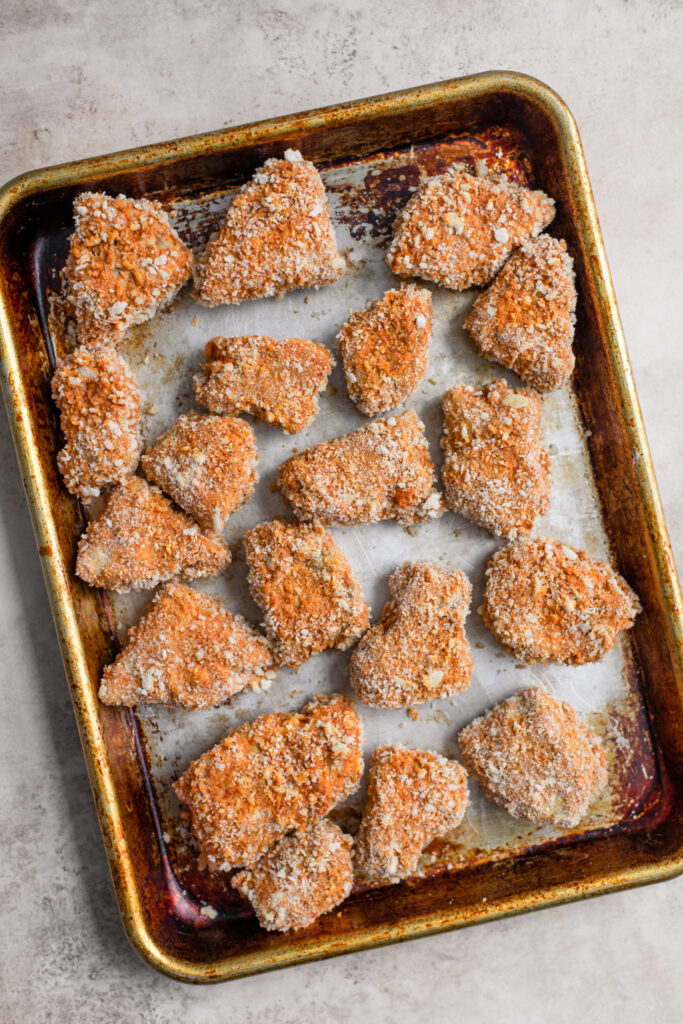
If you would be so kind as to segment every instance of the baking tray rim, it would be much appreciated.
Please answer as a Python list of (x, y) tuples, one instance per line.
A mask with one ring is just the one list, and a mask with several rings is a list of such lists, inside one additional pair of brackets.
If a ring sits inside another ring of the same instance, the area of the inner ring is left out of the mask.
[[(462, 907), (415, 916), (408, 924), (366, 926), (346, 943), (322, 937), (294, 950), (285, 948), (269, 956), (260, 952), (199, 963), (169, 955), (150, 933), (126, 842), (118, 796), (103, 750), (103, 740), (97, 713), (97, 697), (91, 685), (67, 576), (59, 562), (44, 553), (60, 549), (30, 417), (24, 414), (28, 404), (4, 293), (0, 289), (0, 371), (5, 402), (22, 475), (89, 776), (124, 929), (133, 947), (152, 967), (176, 979), (193, 982), (213, 982), (470, 925), (612, 891), (668, 879), (683, 872), (683, 847), (651, 864), (602, 874), (578, 890), (576, 880), (490, 903), (466, 914)], [(233, 150), (242, 145), (276, 141), (280, 137), (359, 122), (393, 112), (424, 109), (440, 103), (478, 99), (495, 92), (516, 94), (539, 105), (555, 124), (577, 208), (581, 237), (591, 240), (592, 263), (588, 266), (604, 330), (628, 440), (637, 456), (635, 469), (640, 498), (647, 515), (653, 552), (670, 630), (677, 648), (679, 667), (683, 662), (683, 605), (639, 406), (577, 126), (567, 106), (552, 89), (530, 76), (510, 71), (490, 71), (160, 143), (43, 168), (17, 176), (0, 189), (0, 222), (21, 202), (35, 194), (99, 177)]]

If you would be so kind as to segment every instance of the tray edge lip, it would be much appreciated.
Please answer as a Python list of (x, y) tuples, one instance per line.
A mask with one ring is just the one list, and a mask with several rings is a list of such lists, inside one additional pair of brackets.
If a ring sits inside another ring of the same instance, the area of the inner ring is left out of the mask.
[[(29, 171), (12, 179), (0, 191), (0, 221), (16, 203), (47, 187), (76, 182), (106, 165), (110, 173), (174, 159), (185, 149), (184, 159), (236, 145), (239, 137), (272, 141), (298, 127), (307, 131), (336, 115), (339, 123), (373, 116), (380, 109), (427, 106), (435, 102), (495, 91), (519, 93), (543, 107), (556, 125), (578, 207), (583, 236), (592, 238), (600, 273), (590, 268), (614, 366), (617, 389), (629, 440), (639, 455), (635, 466), (641, 498), (650, 515), (650, 536), (670, 627), (678, 646), (680, 665), (683, 646), (683, 607), (666, 528), (578, 130), (568, 107), (551, 88), (525, 74), (505, 71), (494, 71), (448, 80), (160, 143)], [(302, 952), (267, 958), (255, 953), (201, 964), (167, 955), (149, 934), (120, 823), (120, 807), (106, 766), (98, 764), (96, 700), (84, 683), (89, 677), (78, 646), (70, 644), (69, 633), (78, 635), (66, 577), (48, 555), (40, 556), (102, 834), (124, 929), (131, 944), (146, 962), (169, 977), (192, 982), (213, 982), (447, 930), (672, 877), (683, 872), (683, 847), (651, 868), (633, 867), (611, 879), (591, 882), (584, 892), (573, 892), (569, 884), (557, 886), (515, 907), (514, 902), (471, 916), (441, 914), (437, 924), (427, 914), (412, 920), (409, 926), (375, 926), (358, 934), (342, 948), (330, 949), (323, 937)], [(18, 368), (3, 295), (0, 291), (0, 361), (3, 393), (38, 547), (57, 542), (51, 515), (40, 512), (47, 504), (32, 431), (20, 422), (22, 387)], [(77, 693), (85, 707), (74, 699)]]

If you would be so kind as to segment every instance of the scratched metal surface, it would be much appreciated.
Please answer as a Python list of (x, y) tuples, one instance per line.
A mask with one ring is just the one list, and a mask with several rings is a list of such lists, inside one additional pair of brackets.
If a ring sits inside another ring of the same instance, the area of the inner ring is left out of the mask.
[[(475, 590), (466, 630), (475, 657), (471, 687), (456, 697), (419, 706), (415, 721), (405, 712), (359, 706), (366, 733), (366, 756), (381, 742), (402, 743), (458, 756), (456, 732), (474, 717), (526, 684), (541, 684), (559, 698), (569, 701), (602, 737), (609, 756), (610, 784), (579, 828), (571, 833), (518, 821), (484, 798), (475, 782), (470, 782), (471, 806), (458, 833), (432, 845), (422, 859), (419, 870), (429, 872), (466, 862), (496, 859), (543, 843), (575, 840), (584, 833), (619, 827), (636, 816), (657, 786), (655, 761), (627, 638), (621, 639), (602, 663), (577, 667), (523, 667), (501, 651), (476, 612), (482, 598), (485, 561), (501, 542), (450, 511), (438, 521), (421, 526), (414, 535), (392, 522), (332, 531), (356, 573), (375, 620), (388, 596), (387, 578), (405, 559), (428, 560), (467, 572)], [(517, 141), (492, 132), (488, 137), (464, 138), (324, 170), (338, 240), (349, 266), (340, 283), (317, 291), (292, 292), (280, 300), (266, 300), (208, 310), (196, 305), (187, 292), (153, 322), (133, 330), (122, 348), (142, 388), (145, 399), (144, 437), (150, 443), (182, 413), (194, 407), (191, 383), (206, 342), (215, 335), (265, 334), (306, 337), (332, 347), (335, 334), (348, 315), (396, 283), (383, 261), (393, 215), (423, 175), (443, 168), (454, 159), (483, 158), (520, 180), (528, 180), (530, 168)], [(190, 762), (234, 728), (264, 712), (296, 710), (317, 692), (348, 691), (348, 653), (328, 652), (311, 659), (296, 673), (283, 668), (268, 690), (236, 695), (229, 704), (209, 711), (191, 712), (152, 707), (138, 712), (172, 862), (181, 883), (196, 896), (222, 907), (236, 900), (225, 881), (197, 867), (195, 848), (170, 784)], [(224, 533), (235, 559), (226, 574), (194, 584), (257, 624), (260, 615), (247, 590), (245, 565), (236, 544), (249, 526), (286, 511), (279, 496), (270, 489), (279, 465), (290, 453), (368, 423), (347, 398), (342, 370), (338, 364), (321, 399), (317, 421), (293, 438), (274, 427), (257, 423), (259, 485), (249, 503), (230, 518)], [(599, 558), (610, 558), (575, 397), (569, 388), (548, 397), (544, 405), (545, 432), (552, 459), (551, 511), (536, 525), (535, 536), (550, 534)], [(420, 387), (399, 409), (414, 408), (423, 420), (436, 468), (440, 469), (441, 395), (456, 382), (481, 383), (504, 376), (513, 384), (515, 376), (480, 358), (461, 325), (476, 293), (454, 294), (433, 286), (434, 334), (427, 373)], [(198, 247), (229, 202), (229, 194), (212, 194), (209, 198), (175, 203), (178, 229), (187, 241)], [(152, 595), (109, 595), (121, 641)], [(334, 813), (341, 824), (354, 831), (363, 802), (364, 787)]]

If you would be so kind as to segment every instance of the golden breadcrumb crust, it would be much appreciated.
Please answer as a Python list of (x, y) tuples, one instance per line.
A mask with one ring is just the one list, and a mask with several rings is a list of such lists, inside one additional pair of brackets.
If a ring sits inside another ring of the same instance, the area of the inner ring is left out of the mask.
[(140, 390), (134, 377), (124, 360), (111, 350), (104, 347), (88, 348), (81, 346), (60, 362), (52, 377), (51, 388), (52, 396), (60, 412), (60, 423), (66, 443), (57, 456), (57, 463), (67, 490), (85, 500), (98, 496), (104, 486), (122, 482), (136, 470), (141, 450), (140, 424), (142, 408)]
[(520, 660), (528, 663), (552, 661), (569, 664), (580, 664), (600, 660), (613, 645), (619, 632), (632, 626), (640, 607), (637, 597), (621, 576), (605, 563), (589, 559), (585, 552), (575, 550), (553, 539), (545, 538), (509, 546), (495, 553), (488, 562), (482, 618), (504, 648)]
[(564, 386), (574, 369), (573, 341), (577, 298), (574, 280), (573, 261), (567, 252), (566, 243), (546, 234), (527, 242), (513, 254), (488, 289), (478, 297), (464, 323), (482, 355), (516, 372), (527, 383), (542, 392), (548, 392)]
[(295, 669), (313, 655), (329, 648), (347, 649), (367, 628), (369, 611), (348, 561), (332, 537), (321, 525), (291, 523), (280, 518), (253, 527), (244, 536), (244, 551), (249, 570), (248, 580), (252, 596), (263, 612), (266, 630), (279, 661)]
[(112, 664), (104, 668), (99, 694), (105, 704), (132, 706), (155, 703), (191, 709), (214, 707), (245, 688), (258, 688), (275, 677), (272, 652), (266, 639), (248, 625), (241, 616), (232, 614), (217, 600), (185, 585), (167, 583), (158, 592), (139, 623), (130, 630), (127, 645)]
[(353, 704), (346, 696), (338, 695), (314, 698), (300, 713), (264, 715), (236, 730), (190, 765), (174, 787), (179, 798), (190, 810), (194, 833), (211, 869), (225, 871), (241, 866), (251, 866), (277, 841), (290, 831), (310, 826), (326, 815), (335, 804), (357, 789), (362, 773), (362, 726)]
[(315, 446), (285, 461), (278, 472), (277, 485), (284, 501), (300, 520), (314, 520), (327, 525), (353, 525), (391, 519), (406, 525), (437, 518), (443, 511), (442, 498), (436, 490), (434, 468), (424, 435), (424, 426), (413, 410), (409, 410), (401, 415), (373, 422), (349, 434)]
[(132, 477), (112, 491), (102, 512), (89, 525), (79, 541), (76, 566), (76, 574), (90, 585), (120, 592), (152, 588), (169, 579), (186, 581), (215, 574), (230, 563), (230, 551), (220, 537), (211, 531), (202, 531), (188, 515), (174, 509), (159, 490), (138, 477)]
[(270, 337), (252, 335), (227, 338), (217, 337), (207, 343), (202, 371), (194, 377), (194, 386), (197, 402), (214, 412), (229, 415), (245, 412), (260, 420), (279, 425), (291, 435), (312, 423), (318, 412), (318, 395), (325, 387), (334, 362), (330, 353), (323, 345), (299, 338), (289, 338), (279, 341)]
[(296, 151), (287, 150), (284, 159), (268, 159), (231, 202), (223, 225), (210, 241), (197, 261), (195, 271), (195, 296), (202, 305), (211, 306), (270, 296), (280, 296), (290, 290), (325, 285), (336, 281), (344, 273), (345, 263), (338, 251), (323, 183), (315, 166)]
[(541, 399), (532, 390), (512, 390), (503, 379), (479, 388), (459, 384), (444, 395), (443, 404), (445, 423), (441, 445), (446, 453), (442, 473), (446, 503), (449, 508), (497, 535), (512, 538), (528, 536), (537, 517), (548, 510), (550, 498), (550, 456), (543, 444)]
[(408, 749), (402, 746), (381, 746), (373, 752), (370, 768), (367, 799), (355, 845), (356, 868), (366, 881), (396, 881), (415, 873), (422, 850), (434, 839), (454, 829), (460, 824), (468, 804), (467, 776), (464, 768), (457, 762), (428, 751)]
[(369, 416), (390, 410), (410, 395), (417, 387), (426, 372), (432, 335), (432, 299), (429, 290), (408, 284), (397, 290), (388, 291), (378, 300), (370, 304), (367, 309), (353, 313), (339, 331), (336, 340), (343, 363), (349, 395), (360, 411)]
[(539, 687), (522, 690), (471, 723), (459, 733), (459, 739), (463, 760), (467, 768), (477, 779), (487, 797), (505, 808), (512, 816), (569, 828), (576, 826), (584, 816), (591, 802), (607, 782), (606, 757), (597, 737), (590, 729), (578, 722), (573, 707), (558, 700)]
[(353, 871), (351, 851), (353, 840), (328, 820), (323, 819), (310, 828), (287, 835), (267, 851), (253, 867), (240, 871), (231, 878), (231, 886), (250, 902), (256, 913), (259, 924), (266, 930), (284, 932), (306, 928), (322, 915), (337, 906), (350, 894), (353, 883)]
[(448, 697), (468, 687), (474, 662), (464, 632), (464, 623), (471, 597), (471, 587), (466, 576), (459, 571), (445, 572), (434, 565), (408, 562), (394, 572), (389, 582), (392, 599), (385, 607), (378, 622), (367, 631), (353, 651), (350, 664), (350, 684), (363, 703), (375, 706), (402, 708), (434, 699)]
[(250, 499), (257, 479), (254, 467), (258, 458), (255, 435), (251, 427), (242, 419), (189, 413), (181, 416), (142, 456), (142, 468), (148, 479), (160, 487), (205, 529), (222, 530), (229, 516)]

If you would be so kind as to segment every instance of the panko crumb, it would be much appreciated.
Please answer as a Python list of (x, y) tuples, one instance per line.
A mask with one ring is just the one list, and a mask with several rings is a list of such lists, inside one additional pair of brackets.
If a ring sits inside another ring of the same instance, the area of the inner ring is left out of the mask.
[(464, 622), (471, 598), (471, 586), (466, 576), (458, 571), (446, 572), (434, 565), (408, 562), (394, 572), (389, 582), (392, 599), (385, 607), (379, 620), (362, 638), (352, 653), (350, 665), (350, 683), (360, 700), (367, 705), (401, 708), (435, 699), (446, 698), (466, 688), (470, 682), (473, 660), (464, 632)]
[(312, 447), (284, 462), (278, 472), (277, 485), (283, 499), (300, 520), (314, 520), (327, 525), (355, 525), (389, 519), (408, 525), (437, 518), (443, 513), (443, 501), (435, 486), (435, 472), (424, 435), (424, 426), (414, 411), (409, 410), (399, 416), (378, 420), (349, 434)]
[(60, 362), (52, 377), (51, 388), (52, 396), (60, 412), (60, 422), (66, 443), (57, 456), (57, 464), (67, 489), (73, 494), (85, 500), (98, 496), (104, 486), (122, 482), (134, 472), (138, 463), (142, 446), (140, 424), (142, 407), (140, 390), (134, 377), (124, 360), (107, 347), (90, 348), (80, 347)]
[(142, 468), (148, 479), (160, 487), (205, 529), (222, 530), (229, 516), (250, 499), (257, 479), (254, 467), (258, 458), (255, 435), (251, 427), (243, 420), (224, 416), (211, 416), (192, 413), (183, 415), (142, 456)]
[(357, 790), (363, 770), (361, 723), (352, 701), (342, 694), (315, 698), (298, 713), (269, 713), (236, 730), (190, 765), (174, 786), (177, 797), (189, 807), (194, 833), (211, 870), (222, 871), (255, 864), (265, 851), (292, 829), (303, 829), (322, 819), (335, 804)]
[(545, 538), (509, 546), (495, 553), (488, 562), (482, 618), (504, 648), (519, 660), (528, 663), (551, 661), (574, 665), (600, 660), (612, 647), (620, 631), (631, 627), (640, 608), (639, 600), (623, 578), (605, 563), (591, 560), (584, 551), (577, 551), (553, 539)]
[(482, 355), (514, 371), (527, 383), (543, 393), (556, 390), (567, 382), (574, 368), (573, 342), (577, 299), (572, 258), (568, 255), (565, 241), (545, 235), (527, 242), (513, 254), (489, 288), (477, 298), (464, 324)]
[(542, 191), (534, 191), (511, 183), (502, 177), (479, 178), (451, 167), (446, 173), (426, 180), (413, 195), (396, 219), (393, 238), (385, 260), (392, 271), (399, 276), (414, 276), (433, 281), (452, 290), (460, 290), (488, 283), (502, 266), (513, 249), (538, 234), (552, 221), (555, 213), (555, 202)]
[(390, 410), (410, 395), (418, 386), (426, 371), (432, 335), (432, 300), (430, 291), (412, 284), (385, 293), (382, 298), (372, 303), (364, 310), (353, 313), (339, 331), (336, 340), (343, 363), (349, 395), (360, 411), (369, 416)]
[(344, 272), (345, 263), (338, 251), (323, 183), (314, 164), (301, 158), (301, 154), (291, 149), (283, 159), (268, 159), (231, 202), (223, 226), (212, 238), (197, 261), (195, 271), (195, 296), (202, 305), (209, 306), (271, 296), (280, 296), (291, 290), (326, 285), (338, 280)]
[(255, 865), (234, 875), (230, 880), (232, 887), (251, 903), (261, 927), (267, 930), (284, 932), (306, 928), (318, 918), (338, 905), (350, 894), (353, 884), (352, 847), (354, 841), (326, 818), (309, 828), (294, 832), (280, 840), (263, 855)]
[(203, 532), (189, 516), (173, 508), (161, 492), (138, 477), (132, 477), (112, 491), (101, 514), (89, 524), (78, 545), (76, 574), (89, 585), (121, 592), (150, 589), (167, 580), (190, 580), (215, 574), (230, 563), (230, 550), (218, 535), (209, 531)]
[(384, 745), (373, 752), (369, 774), (367, 799), (355, 845), (356, 870), (368, 882), (388, 881), (394, 882), (415, 873), (421, 852), (432, 840), (453, 830), (460, 824), (468, 804), (467, 775), (461, 764), (431, 752)]
[(290, 338), (280, 341), (270, 337), (252, 335), (232, 338), (216, 337), (207, 343), (202, 371), (194, 377), (195, 396), (199, 404), (216, 413), (231, 415), (243, 412), (253, 415), (256, 419), (279, 425), (291, 435), (312, 423), (318, 413), (318, 395), (325, 387), (335, 361), (326, 346), (299, 338)]
[(74, 201), (75, 230), (72, 236), (63, 277), (68, 291), (67, 306), (75, 318), (79, 344), (98, 344), (103, 341), (114, 342), (130, 327), (147, 321), (172, 300), (192, 273), (192, 253), (180, 240), (160, 203), (142, 199), (131, 199), (121, 195), (115, 198), (102, 193), (85, 192), (78, 195)]
[(295, 669), (315, 654), (330, 648), (347, 649), (367, 629), (369, 609), (346, 558), (330, 534), (320, 525), (291, 523), (280, 518), (253, 527), (243, 536), (244, 551), (249, 570), (248, 581), (252, 596), (263, 612), (266, 630), (279, 661)]
[(509, 538), (528, 536), (537, 517), (548, 510), (550, 498), (550, 456), (543, 444), (542, 417), (542, 401), (537, 394), (527, 389), (512, 390), (503, 379), (479, 388), (459, 384), (444, 395), (443, 404), (445, 423), (441, 445), (445, 452), (442, 474), (446, 503), (449, 508), (497, 535)]
[(536, 823), (575, 827), (584, 816), (591, 802), (607, 782), (606, 757), (597, 737), (589, 728), (578, 722), (573, 707), (554, 698), (539, 686), (520, 691), (468, 725), (458, 736), (464, 764), (477, 780), (488, 798), (502, 806), (515, 818), (527, 818)]
[(156, 703), (193, 710), (214, 707), (245, 688), (255, 689), (268, 684), (276, 675), (271, 648), (266, 639), (246, 623), (242, 617), (231, 613), (219, 601), (183, 584), (167, 584), (160, 589), (139, 623), (130, 630), (128, 644), (112, 664), (104, 668), (99, 694), (105, 704), (131, 706)]

